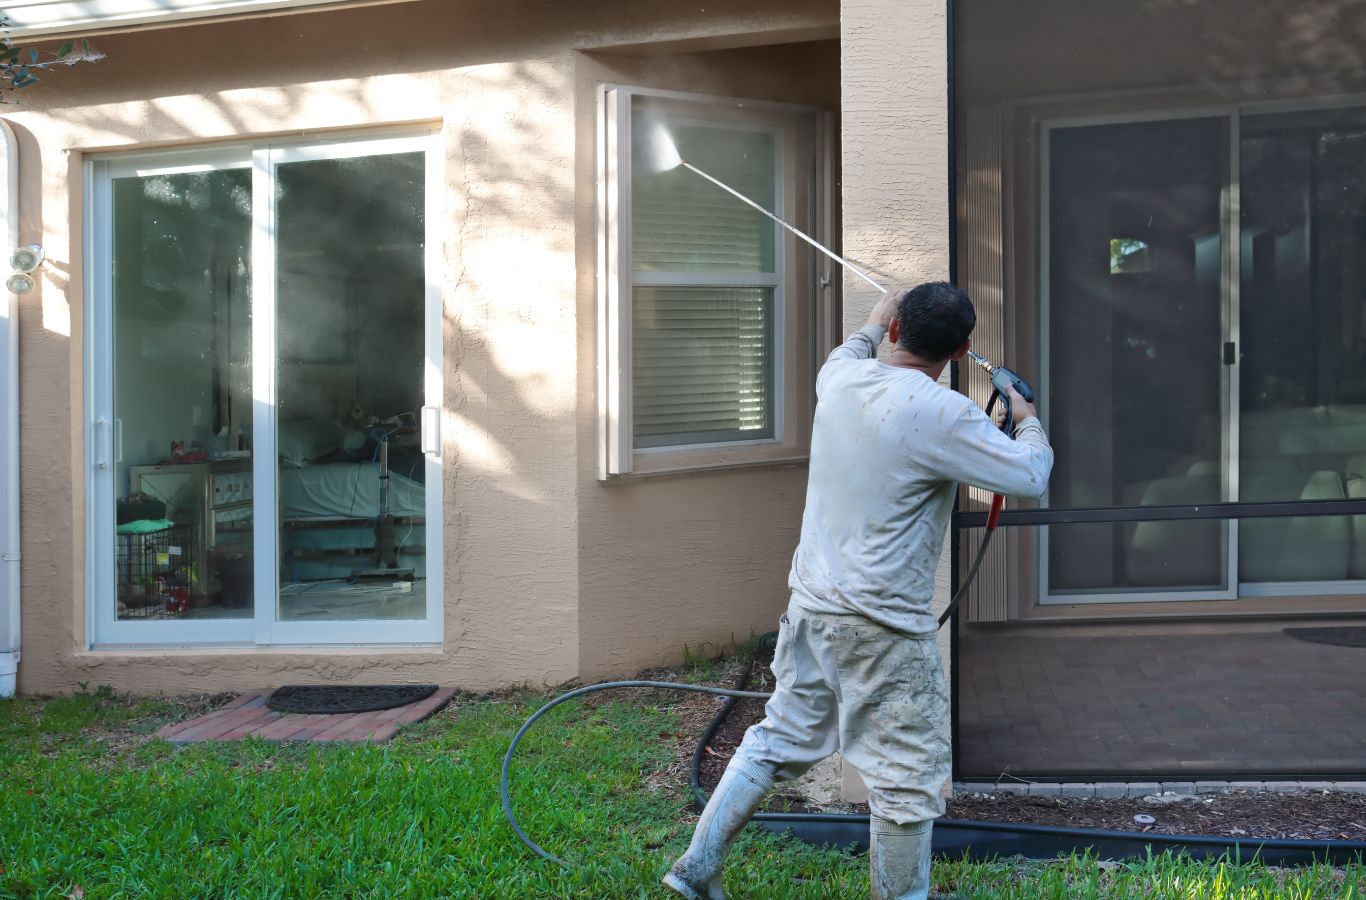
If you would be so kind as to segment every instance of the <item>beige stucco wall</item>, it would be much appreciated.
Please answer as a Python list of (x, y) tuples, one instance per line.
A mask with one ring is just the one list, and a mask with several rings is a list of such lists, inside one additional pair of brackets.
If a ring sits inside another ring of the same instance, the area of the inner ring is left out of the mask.
[[(585, 315), (583, 136), (593, 108), (583, 108), (582, 49), (683, 40), (689, 48), (829, 35), (836, 16), (828, 1), (741, 0), (705, 12), (662, 2), (582, 2), (552, 10), (534, 2), (430, 2), (388, 6), (231, 23), (104, 37), (105, 63), (50, 75), (10, 118), (21, 140), (23, 241), (41, 241), (49, 253), (42, 288), (22, 301), (21, 368), (24, 636), (20, 690), (31, 693), (71, 689), (80, 681), (142, 692), (234, 689), (293, 680), (424, 680), (480, 689), (514, 682), (555, 683), (604, 666), (584, 656), (614, 653), (620, 637), (583, 639), (585, 627), (637, 617), (642, 640), (607, 667), (681, 653), (683, 640), (696, 640), (680, 598), (700, 591), (714, 596), (710, 610), (725, 615), (735, 597), (769, 590), (790, 547), (802, 476), (796, 471), (685, 477), (612, 493), (591, 483), (592, 314)], [(84, 152), (419, 122), (437, 123), (446, 158), (444, 307), (445, 335), (444, 499), (446, 532), (445, 623), (442, 649), (85, 652), (84, 547), (82, 177)], [(724, 543), (745, 546), (751, 565), (728, 564), (707, 575), (699, 555)], [(788, 523), (781, 537), (768, 532), (774, 519)], [(740, 514), (715, 522), (730, 506)], [(670, 613), (665, 629), (653, 613)]]

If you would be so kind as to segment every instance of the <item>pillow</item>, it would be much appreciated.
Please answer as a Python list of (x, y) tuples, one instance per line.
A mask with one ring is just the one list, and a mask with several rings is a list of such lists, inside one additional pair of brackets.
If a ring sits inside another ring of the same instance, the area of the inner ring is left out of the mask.
[(344, 428), (321, 419), (299, 419), (280, 422), (278, 437), (278, 455), (283, 466), (287, 468), (302, 468), (310, 461), (326, 455), (339, 448), (344, 436)]

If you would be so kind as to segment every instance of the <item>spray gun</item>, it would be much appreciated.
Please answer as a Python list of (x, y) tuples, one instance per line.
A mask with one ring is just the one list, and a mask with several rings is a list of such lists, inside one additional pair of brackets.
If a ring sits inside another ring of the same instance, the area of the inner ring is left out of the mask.
[(1031, 386), (1020, 376), (1012, 370), (994, 364), (979, 354), (970, 350), (966, 353), (970, 360), (986, 371), (993, 389), (985, 411), (990, 415), (997, 400), (1001, 400), (1005, 413), (1001, 428), (1007, 435), (1013, 437), (1014, 427), (1010, 397), (1007, 389), (1013, 388), (1027, 403), (1035, 403), (1035, 394)]

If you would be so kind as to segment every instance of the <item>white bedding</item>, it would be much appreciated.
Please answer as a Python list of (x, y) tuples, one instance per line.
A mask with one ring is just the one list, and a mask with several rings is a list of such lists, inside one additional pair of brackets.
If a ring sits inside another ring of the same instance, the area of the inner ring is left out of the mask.
[[(279, 485), (282, 519), (333, 518), (370, 518), (379, 515), (379, 466), (369, 462), (338, 462), (309, 465), (299, 468), (280, 468)], [(391, 471), (389, 486), (389, 512), (396, 516), (425, 516), (425, 485)]]

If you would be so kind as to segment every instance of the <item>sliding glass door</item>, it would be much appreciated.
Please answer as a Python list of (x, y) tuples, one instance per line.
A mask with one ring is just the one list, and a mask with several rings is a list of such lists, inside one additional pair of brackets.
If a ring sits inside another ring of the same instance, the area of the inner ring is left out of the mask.
[[(1227, 393), (1219, 353), (1222, 337), (1222, 192), (1227, 170), (1227, 123), (1216, 118), (1178, 121), (1107, 124), (1054, 130), (1049, 147), (1047, 414), (1058, 457), (1049, 495), (1049, 505), (1081, 507), (1214, 502), (1229, 497), (1222, 415)], [(1226, 523), (1200, 522), (1158, 526), (1102, 524), (1056, 529), (1049, 537), (1046, 561), (1049, 593), (1069, 595), (1178, 593), (1206, 598), (1226, 596), (1229, 544)]]
[(256, 644), (435, 642), (441, 633), (440, 556), (440, 310), (432, 274), (439, 262), (431, 212), (439, 178), (429, 136), (301, 146), (273, 146), (107, 159), (92, 163), (89, 226), (92, 280), (88, 317), (91, 491), (88, 576), (93, 644), (187, 643)]
[[(1366, 113), (1360, 110), (1323, 110), (1257, 115), (1243, 109), (1185, 118), (1050, 123), (1045, 129), (1042, 283), (1048, 419), (1059, 457), (1047, 502), (1054, 507), (1146, 506), (1366, 497), (1366, 194)], [(1041, 547), (1042, 602), (1231, 599), (1241, 596), (1360, 593), (1366, 566), (1366, 522), (1306, 517), (1233, 521), (1170, 521), (1072, 526), (1050, 530)]]

